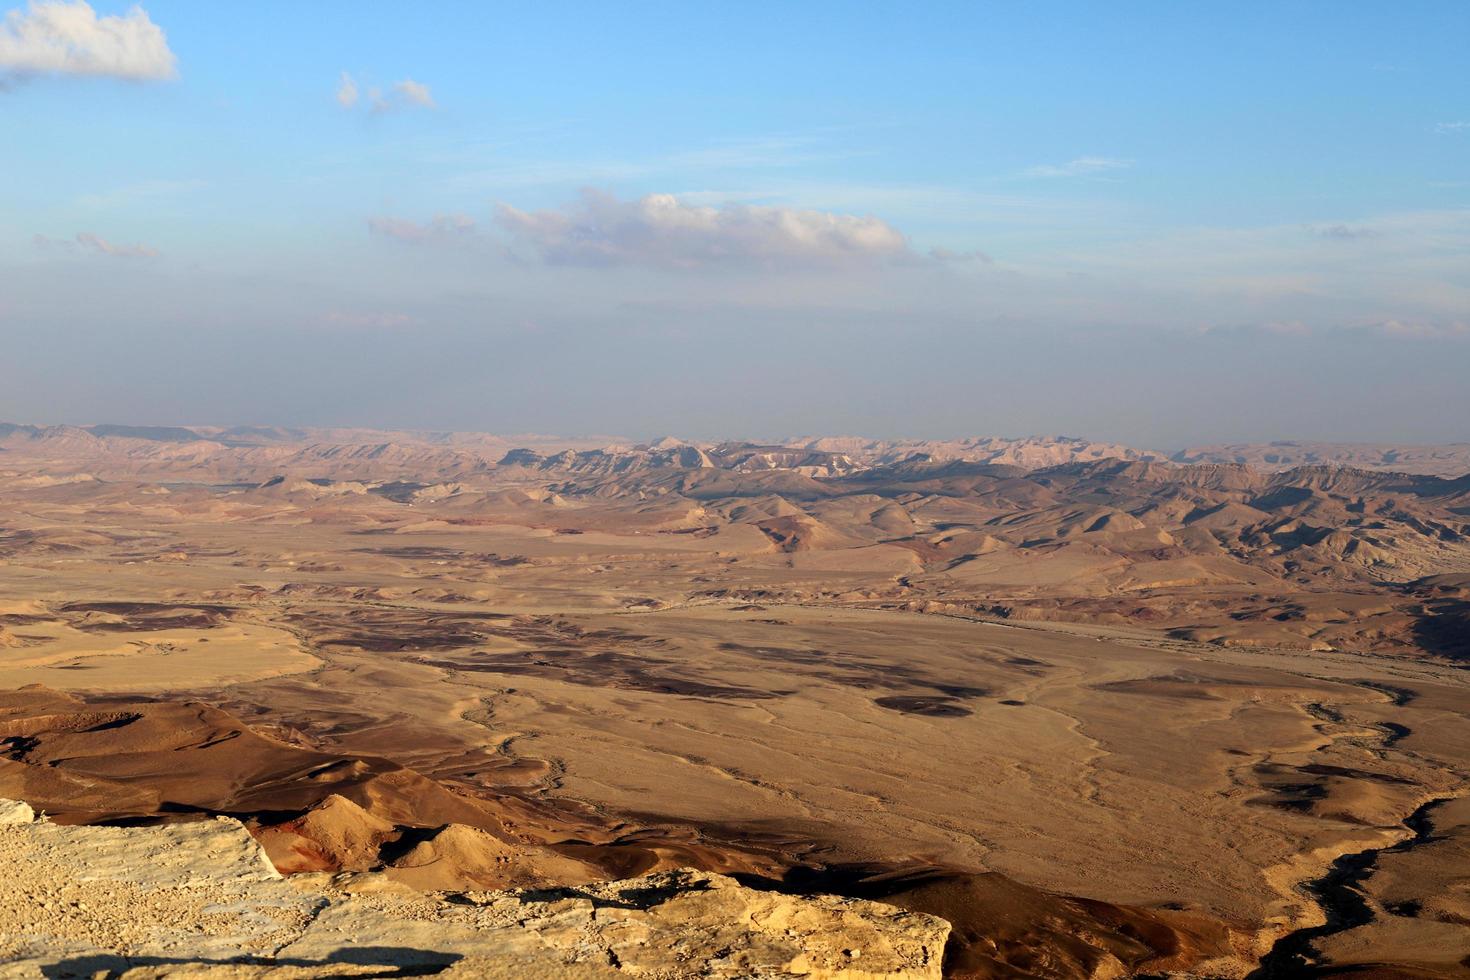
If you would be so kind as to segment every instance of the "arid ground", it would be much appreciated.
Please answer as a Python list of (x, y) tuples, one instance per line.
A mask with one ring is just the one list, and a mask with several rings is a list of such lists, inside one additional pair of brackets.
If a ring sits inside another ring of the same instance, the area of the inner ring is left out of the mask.
[(0, 797), (24, 800), (61, 823), (180, 821), (218, 813), (243, 818), (281, 871), (374, 871), (421, 889), (446, 890), (577, 883), (684, 867), (733, 874), (762, 887), (875, 899), (950, 920), (947, 972), (976, 977), (1144, 975), (1450, 977), (1470, 970), (1470, 484), (1467, 447), (1222, 447), (1165, 455), (1064, 439), (899, 444), (841, 440), (597, 448), (600, 442), (387, 433), (3, 426), (0, 436)]

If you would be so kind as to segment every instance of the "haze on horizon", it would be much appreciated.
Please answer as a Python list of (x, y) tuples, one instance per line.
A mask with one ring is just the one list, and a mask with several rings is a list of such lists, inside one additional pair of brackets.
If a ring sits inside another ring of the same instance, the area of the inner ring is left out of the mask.
[(1470, 77), (1463, 65), (1470, 7), (1451, 2), (1375, 7), (1306, 2), (1274, 5), (784, 5), (494, 8), (482, 5), (240, 5), (0, 0), (0, 421), (332, 425), (716, 438), (782, 433), (855, 433), (877, 437), (1063, 432), (1157, 448), (1286, 438), (1415, 442), (1470, 441)]

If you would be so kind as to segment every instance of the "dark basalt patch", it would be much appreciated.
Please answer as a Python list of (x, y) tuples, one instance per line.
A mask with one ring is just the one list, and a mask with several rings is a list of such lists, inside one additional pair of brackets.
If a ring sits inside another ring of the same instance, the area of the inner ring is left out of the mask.
[(591, 687), (722, 700), (761, 700), (781, 697), (790, 693), (711, 683), (664, 673), (659, 668), (666, 666), (662, 661), (610, 651), (588, 651), (576, 649), (539, 649), (532, 651), (498, 654), (482, 654), (450, 659), (418, 659), (418, 663), (449, 670), (536, 677)]
[(376, 548), (364, 548), (352, 549), (355, 553), (378, 554), (387, 557), (409, 559), (445, 559), (461, 557), (463, 553), (453, 548), (430, 546), (387, 546)]
[(460, 649), (485, 643), (493, 635), (502, 635), (503, 631), (497, 624), (510, 622), (511, 617), (497, 613), (466, 611), (447, 613), (415, 608), (359, 608), (314, 613), (294, 613), (286, 617), (287, 621), (306, 632), (318, 647), (350, 647), (372, 652), (415, 652)]
[(353, 548), (354, 553), (380, 555), (384, 557), (406, 560), (454, 561), (468, 564), (489, 565), (495, 567), (513, 567), (527, 563), (529, 559), (521, 555), (505, 556), (495, 553), (464, 552), (453, 548), (433, 546), (387, 546), (375, 548)]
[(413, 652), (444, 649), (457, 649), (472, 646), (485, 640), (486, 636), (480, 633), (447, 631), (443, 632), (413, 634), (405, 632), (389, 636), (364, 633), (346, 634), (316, 641), (319, 647), (349, 647), (371, 652)]
[(12, 613), (0, 615), (0, 625), (11, 626), (22, 626), (53, 621), (52, 617), (43, 615)]
[(0, 530), (0, 557), (13, 557), (28, 553), (76, 553), (83, 550), (76, 545), (50, 540), (37, 532), (25, 530)]
[(917, 688), (928, 689), (945, 698), (975, 698), (991, 695), (991, 689), (974, 685), (955, 684), (932, 679), (923, 672), (901, 663), (871, 660), (851, 654), (817, 649), (749, 645), (733, 642), (723, 642), (717, 647), (723, 651), (745, 655), (767, 663), (813, 669), (802, 670), (805, 675), (860, 690), (904, 691)]
[(697, 538), (706, 538), (711, 537), (719, 533), (719, 528), (716, 526), (703, 526), (691, 528), (669, 529), (660, 530), (658, 533), (662, 534), (691, 536)]
[(118, 601), (70, 602), (60, 607), (61, 612), (82, 615), (93, 613), (121, 617), (121, 621), (73, 623), (76, 628), (90, 632), (143, 632), (176, 629), (211, 629), (219, 626), (229, 619), (234, 610), (231, 606), (212, 604), (160, 603)]
[(947, 697), (921, 696), (887, 696), (874, 699), (874, 703), (884, 708), (910, 714), (932, 717), (965, 717), (973, 714), (971, 709)]
[(93, 602), (73, 602), (62, 605), (61, 610), (68, 612), (85, 612), (92, 611), (117, 615), (150, 615), (164, 613), (170, 613), (175, 610), (190, 610), (225, 615), (233, 611), (232, 607), (218, 604), (161, 603), (130, 601), (95, 601)]

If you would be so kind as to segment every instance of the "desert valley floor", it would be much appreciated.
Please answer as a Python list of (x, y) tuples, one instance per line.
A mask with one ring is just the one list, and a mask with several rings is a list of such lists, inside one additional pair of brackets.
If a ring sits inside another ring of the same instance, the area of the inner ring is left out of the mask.
[(1064, 439), (905, 445), (821, 439), (775, 446), (662, 444), (634, 447), (400, 434), (0, 426), (0, 797), (25, 801), (58, 824), (177, 824), (219, 814), (240, 818), (282, 873), (361, 872), (431, 892), (563, 886), (692, 867), (777, 891), (872, 899), (950, 921), (945, 972), (974, 977), (1160, 975), (1450, 977), (1470, 970), (1470, 485), (1467, 447), (1212, 447), (1174, 458)]

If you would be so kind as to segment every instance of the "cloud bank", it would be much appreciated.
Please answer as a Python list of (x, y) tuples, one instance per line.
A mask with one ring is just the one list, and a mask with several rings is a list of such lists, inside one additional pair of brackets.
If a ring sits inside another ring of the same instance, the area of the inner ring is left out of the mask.
[(109, 77), (132, 80), (163, 80), (177, 77), (176, 57), (169, 47), (164, 31), (150, 20), (143, 8), (135, 5), (124, 15), (99, 17), (86, 0), (32, 0), (24, 10), (9, 10), (0, 26), (0, 72), (20, 76), (48, 74)]
[(904, 257), (910, 254), (906, 236), (879, 218), (809, 210), (733, 204), (718, 207), (690, 205), (669, 194), (651, 194), (635, 200), (621, 200), (612, 194), (588, 190), (577, 201), (559, 209), (526, 212), (502, 203), (498, 211), (498, 223), (519, 244), (547, 263), (577, 265), (638, 265), (692, 267), (728, 264), (827, 263)]

